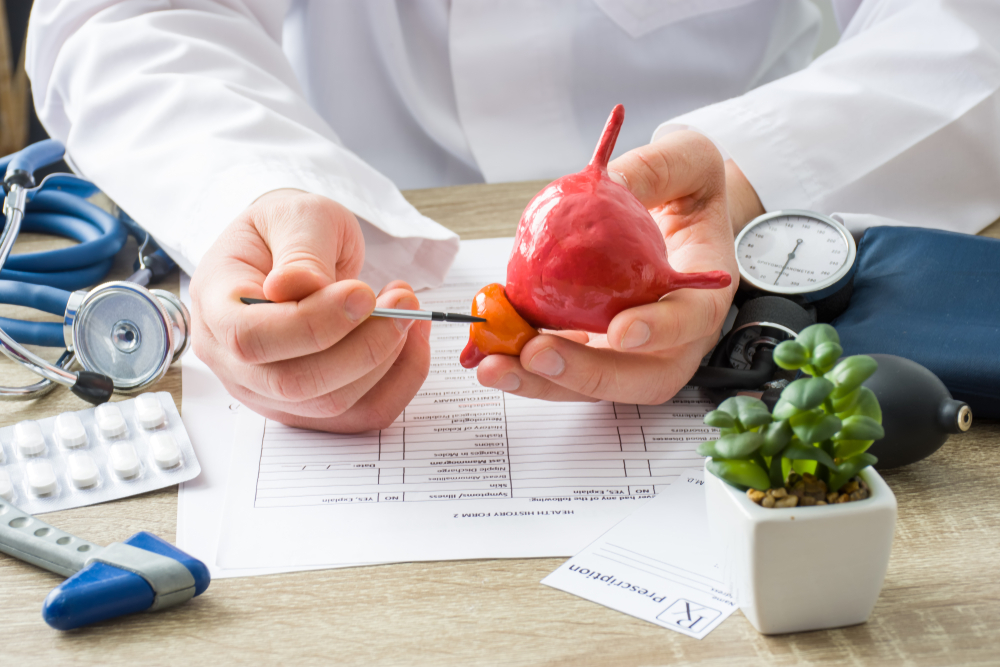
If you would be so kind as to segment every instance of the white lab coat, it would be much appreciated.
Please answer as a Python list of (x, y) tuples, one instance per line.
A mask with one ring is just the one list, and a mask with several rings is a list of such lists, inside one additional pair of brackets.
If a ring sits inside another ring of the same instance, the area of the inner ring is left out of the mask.
[(988, 0), (833, 0), (844, 35), (838, 45), (809, 65), (819, 27), (819, 12), (804, 0), (65, 0), (35, 0), (28, 38), (27, 68), (40, 118), (51, 135), (66, 142), (75, 169), (93, 180), (159, 240), (189, 273), (224, 227), (253, 200), (274, 188), (295, 187), (339, 200), (362, 220), (367, 252), (364, 278), (377, 286), (392, 278), (406, 278), (417, 288), (438, 283), (458, 245), (454, 235), (416, 212), (396, 189), (465, 183), (553, 178), (582, 168), (614, 103), (625, 103), (626, 117), (616, 155), (680, 127), (702, 131), (742, 168), (767, 209), (801, 208), (839, 214), (854, 231), (886, 219), (975, 233), (1000, 215), (1000, 1)]

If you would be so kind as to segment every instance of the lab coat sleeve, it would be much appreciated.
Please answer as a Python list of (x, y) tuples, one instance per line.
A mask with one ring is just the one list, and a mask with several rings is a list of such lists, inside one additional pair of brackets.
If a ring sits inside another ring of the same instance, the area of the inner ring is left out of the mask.
[(225, 227), (248, 205), (264, 193), (280, 188), (296, 188), (335, 199), (361, 218), (367, 257), (362, 277), (377, 288), (391, 279), (406, 279), (415, 289), (439, 284), (458, 249), (458, 236), (418, 213), (391, 182), (344, 147), (330, 127), (307, 103), (279, 42), (288, 0), (125, 0), (35, 0), (29, 32), (26, 63), (39, 116), (49, 133), (66, 144), (73, 167), (96, 184), (149, 231), (189, 274)]
[(860, 5), (837, 44), (803, 70), (757, 88), (741, 96), (690, 112), (658, 127), (653, 140), (679, 129), (694, 129), (708, 136), (745, 174), (768, 211), (795, 208), (838, 214), (855, 235), (871, 224), (897, 224), (948, 229), (968, 233), (977, 233), (1000, 215), (1000, 2), (981, 0), (867, 0)]

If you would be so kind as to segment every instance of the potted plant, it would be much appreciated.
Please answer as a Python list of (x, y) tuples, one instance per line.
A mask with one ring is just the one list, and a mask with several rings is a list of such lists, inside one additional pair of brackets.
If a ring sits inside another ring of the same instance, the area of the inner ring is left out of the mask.
[(698, 453), (711, 458), (706, 461), (706, 487), (708, 516), (712, 532), (722, 549), (723, 575), (743, 613), (760, 633), (775, 634), (838, 627), (865, 622), (875, 605), (888, 565), (896, 518), (896, 497), (871, 466), (877, 459), (865, 450), (883, 435), (878, 398), (862, 384), (878, 368), (873, 358), (861, 355), (844, 358), (836, 331), (830, 325), (818, 324), (804, 329), (794, 341), (783, 342), (774, 349), (774, 358), (781, 368), (801, 371), (807, 376), (789, 383), (771, 412), (762, 401), (746, 396), (731, 397), (705, 417), (705, 423), (720, 429), (720, 438), (701, 444)]

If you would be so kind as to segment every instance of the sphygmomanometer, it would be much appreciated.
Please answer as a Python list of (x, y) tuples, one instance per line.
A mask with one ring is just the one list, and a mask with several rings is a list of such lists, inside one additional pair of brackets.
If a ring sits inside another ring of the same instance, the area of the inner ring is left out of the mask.
[[(39, 142), (0, 160), (0, 169), (4, 170), (5, 222), (0, 242), (0, 303), (27, 307), (62, 316), (64, 321), (39, 323), (0, 318), (0, 351), (43, 378), (26, 387), (0, 387), (0, 399), (21, 400), (38, 397), (59, 384), (69, 387), (76, 395), (94, 404), (105, 402), (115, 393), (133, 394), (150, 386), (163, 377), (172, 362), (185, 352), (189, 343), (190, 317), (184, 305), (170, 292), (145, 287), (166, 275), (175, 265), (123, 211), (115, 216), (87, 200), (98, 191), (92, 183), (69, 174), (52, 174), (36, 185), (34, 172), (63, 158), (64, 146), (52, 139)], [(20, 230), (65, 236), (78, 244), (63, 249), (13, 255), (9, 254)], [(130, 233), (140, 244), (137, 271), (126, 281), (108, 282), (87, 290), (106, 276)], [(25, 348), (24, 344), (66, 348), (61, 357), (53, 365)], [(71, 369), (77, 361), (83, 370)]]
[(930, 229), (889, 226), (869, 228), (857, 243), (839, 220), (809, 211), (787, 210), (762, 215), (742, 230), (734, 243), (742, 282), (734, 304), (738, 309), (732, 325), (690, 383), (707, 389), (717, 402), (738, 393), (756, 395), (771, 406), (792, 377), (775, 366), (772, 349), (814, 322), (830, 322), (839, 333), (845, 354), (872, 354), (879, 362), (879, 371), (866, 383), (880, 399), (886, 436), (872, 447), (883, 468), (903, 465), (925, 457), (941, 446), (950, 434), (969, 430), (973, 412), (983, 418), (1000, 418), (1000, 358), (995, 353), (995, 341), (1000, 332), (1000, 310), (990, 306), (1000, 294), (1000, 240)]
[(734, 303), (738, 311), (728, 331), (691, 383), (713, 391), (720, 397), (740, 391), (763, 387), (773, 389), (764, 400), (775, 400), (783, 384), (779, 381), (771, 386), (778, 369), (771, 356), (771, 351), (778, 343), (795, 337), (799, 331), (816, 322), (828, 322), (846, 308), (852, 289), (857, 252), (854, 238), (838, 220), (816, 213), (800, 210), (782, 210), (763, 215), (753, 220), (740, 232), (735, 241), (735, 250), (740, 273), (740, 287)]

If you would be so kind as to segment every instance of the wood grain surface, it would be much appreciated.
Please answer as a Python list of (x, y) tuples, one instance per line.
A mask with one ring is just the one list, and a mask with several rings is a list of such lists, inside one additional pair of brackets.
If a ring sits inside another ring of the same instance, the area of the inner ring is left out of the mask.
[[(50, 629), (40, 618), (41, 602), (61, 578), (0, 554), (0, 666), (69, 665), (483, 665), (620, 666), (685, 665), (1000, 665), (1000, 487), (996, 472), (1000, 451), (1000, 423), (977, 422), (969, 433), (952, 437), (940, 451), (915, 465), (883, 474), (899, 500), (899, 519), (889, 571), (875, 611), (867, 623), (843, 629), (773, 637), (760, 636), (738, 612), (705, 639), (697, 641), (538, 584), (562, 559), (489, 560), (388, 565), (215, 581), (204, 595), (178, 608), (158, 613), (140, 614), (65, 633)], [(420, 210), (470, 239), (512, 234), (522, 209), (542, 183), (454, 187), (405, 193)], [(130, 499), (45, 515), (48, 522), (101, 544), (123, 539), (142, 529), (172, 540), (176, 529), (176, 486)], [(66, 391), (59, 390), (35, 403), (0, 403), (1, 425), (86, 406)], [(5, 360), (0, 363), (0, 382), (10, 385), (30, 379)], [(175, 367), (160, 386), (180, 401), (180, 371)], [(18, 250), (59, 243), (26, 237)], [(116, 275), (126, 276), (133, 257), (123, 253)], [(989, 235), (1000, 236), (1000, 225), (993, 225)], [(4, 314), (26, 311), (5, 307)]]

